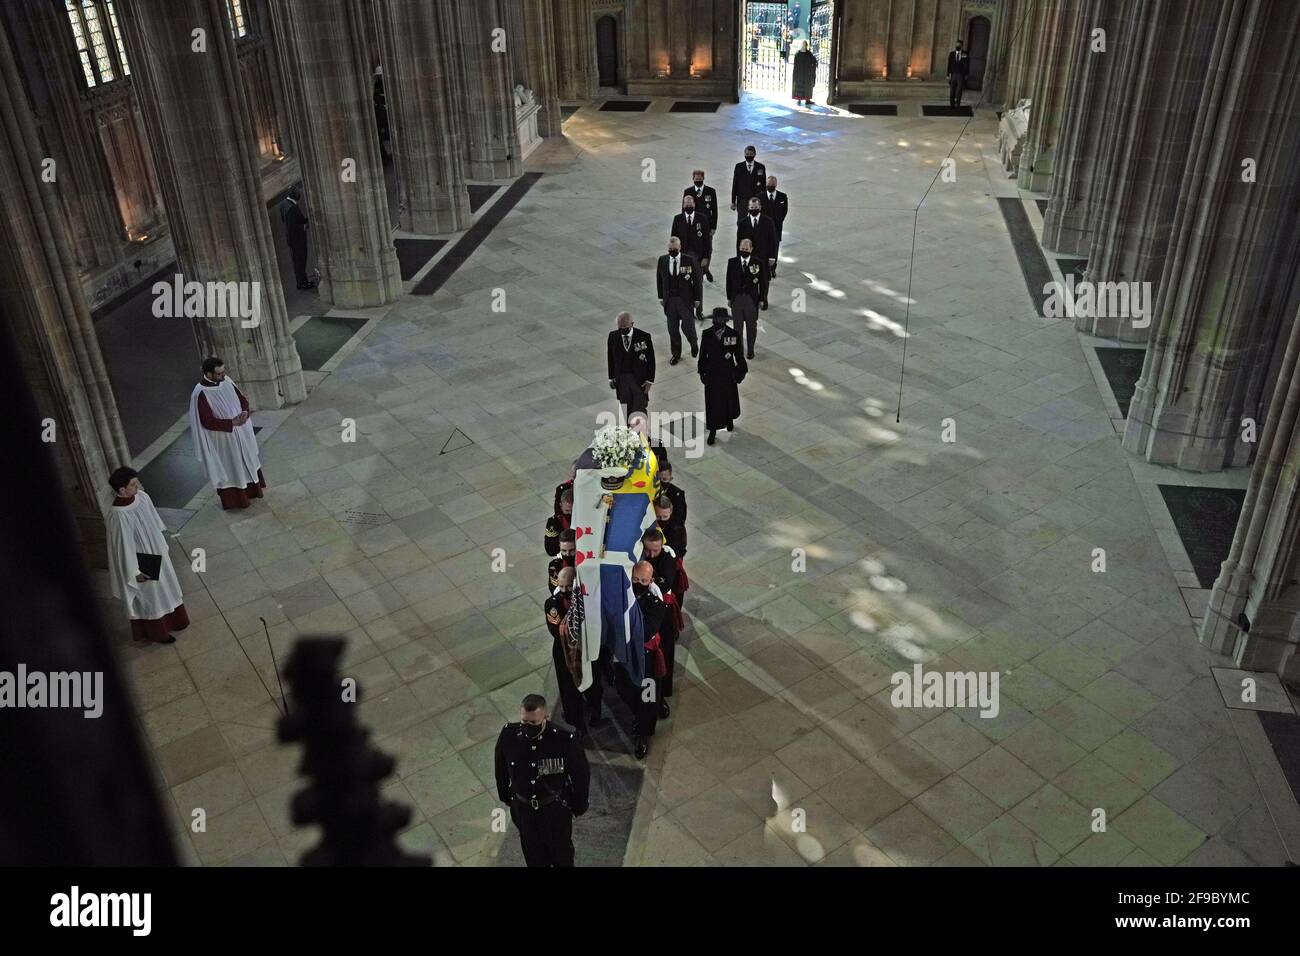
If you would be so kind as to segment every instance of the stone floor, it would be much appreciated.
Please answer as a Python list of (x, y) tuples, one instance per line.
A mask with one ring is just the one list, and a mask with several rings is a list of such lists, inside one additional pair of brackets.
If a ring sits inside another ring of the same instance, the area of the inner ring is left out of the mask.
[[(908, 865), (1281, 864), (1300, 847), (1300, 816), (1251, 712), (1227, 708), (1211, 668), (1231, 666), (1198, 646), (1175, 537), (1156, 483), (1244, 482), (1244, 476), (1190, 476), (1133, 462), (1118, 446), (1113, 399), (1070, 324), (1036, 317), (996, 200), (1018, 194), (997, 165), (993, 114), (970, 119), (856, 116), (748, 99), (712, 114), (669, 113), (667, 100), (638, 115), (584, 108), (566, 121), (567, 142), (543, 146), (528, 162), (542, 177), (438, 293), (359, 315), (370, 320), (297, 408), (257, 414), (270, 490), (249, 512), (221, 513), (211, 492), (167, 516), (177, 531), (176, 557), (204, 548), (207, 570), (182, 575), (193, 626), (171, 647), (122, 648), (184, 859), (209, 865), (290, 863), (318, 837), (287, 822), (299, 754), (274, 742), (276, 680), (262, 618), (281, 662), (298, 634), (346, 634), (346, 670), (363, 688), (360, 718), (399, 765), (385, 792), (415, 811), (401, 842), (450, 866), (517, 862), (517, 836), (491, 832), (493, 739), (524, 693), (555, 687), (544, 625), (542, 529), (553, 488), (610, 405), (603, 346), (615, 313), (626, 306), (653, 335), (661, 362), (651, 409), (696, 412), (702, 391), (690, 363), (671, 368), (651, 274), (692, 167), (703, 166), (720, 193), (749, 142), (792, 198), (780, 268), (743, 394), (739, 429), (698, 458), (672, 455), (690, 504), (690, 596), (673, 713), (653, 743), (626, 839), (625, 864)], [(999, 673), (1002, 698), (996, 719), (965, 709), (894, 708), (889, 676), (913, 667)], [(908, 305), (913, 211), (950, 152), (958, 179), (934, 184), (918, 218)], [(636, 762), (614, 747), (590, 754), (621, 780)], [(356, 420), (357, 441), (341, 442), (342, 419)], [(706, 306), (722, 304), (721, 282), (706, 288)], [(193, 809), (202, 807), (207, 831), (190, 832)], [(493, 551), (503, 548), (508, 569), (493, 573)]]

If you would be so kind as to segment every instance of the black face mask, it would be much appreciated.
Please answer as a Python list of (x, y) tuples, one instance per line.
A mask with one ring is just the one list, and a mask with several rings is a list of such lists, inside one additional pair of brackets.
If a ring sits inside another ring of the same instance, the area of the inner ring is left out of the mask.
[(639, 584), (634, 582), (632, 586), (634, 594), (638, 597), (645, 595), (650, 590), (648, 585)]
[(678, 250), (669, 250), (668, 255), (673, 258), (676, 258), (678, 255)]
[(535, 725), (534, 724), (524, 723), (521, 726), (524, 735), (532, 739), (539, 739), (545, 730), (545, 722), (542, 723)]
[(683, 210), (684, 214), (690, 216), (695, 212), (694, 207), (685, 207)]

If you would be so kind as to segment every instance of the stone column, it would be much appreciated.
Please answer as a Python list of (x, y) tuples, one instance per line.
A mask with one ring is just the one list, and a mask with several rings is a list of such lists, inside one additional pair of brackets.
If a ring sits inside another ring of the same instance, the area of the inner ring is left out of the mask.
[[(1046, 6), (1052, 0), (1011, 0), (1008, 10), (1009, 44), (1004, 86), (1004, 110), (1014, 108), (1019, 100), (1032, 95), (1032, 81), (1037, 43)], [(1031, 108), (1039, 108), (1036, 102), (1031, 104)]]
[(467, 228), (472, 221), (464, 168), (462, 133), (458, 114), (450, 48), (456, 41), (456, 25), (451, 11), (446, 4), (429, 5), (426, 0), (375, 0), (380, 23), (381, 46), (386, 82), (385, 87), (401, 203), (398, 223), (404, 230), (425, 234), (449, 233)]
[(1078, 0), (1043, 0), (1043, 7), (1032, 59), (1033, 65), (1030, 95), (1032, 102), (1017, 181), (1021, 188), (1038, 192), (1047, 191), (1053, 173), (1059, 129), (1064, 112), (1070, 64), (1069, 43), (1078, 9)]
[[(13, 58), (5, 23), (0, 17), (0, 167), (7, 171), (0, 179), (0, 311), (12, 329), (38, 413), (53, 424), (51, 447), (88, 563), (101, 568), (106, 562), (103, 510), (112, 498), (106, 478), (114, 468), (131, 463), (131, 457), (81, 285), (55, 183), (43, 181), (41, 144), (20, 73)], [(46, 434), (44, 421), (32, 421), (21, 426)]]
[(102, 151), (82, 102), (85, 83), (74, 45), (69, 44), (69, 20), (62, 4), (26, 3), (23, 9), (31, 24), (31, 38), (40, 58), (39, 66), (29, 70), (26, 77), (37, 116), (45, 116), (50, 154), (59, 162), (59, 187), (69, 229), (68, 238), (81, 268), (88, 273), (111, 264), (119, 255), (123, 238), (121, 218), (113, 207), (112, 185), (107, 174)]
[[(1218, 0), (1137, 0), (1123, 5), (1117, 41), (1116, 75), (1106, 99), (1109, 121), (1099, 139), (1103, 143), (1082, 212), (1093, 233), (1088, 252), (1088, 279), (1095, 282), (1150, 282), (1153, 293), (1158, 291), (1198, 106), (1203, 91), (1217, 19)], [(1147, 342), (1152, 327), (1113, 317), (1079, 317), (1079, 328), (1094, 335), (1138, 342)]]
[(510, 65), (510, 82), (512, 90), (516, 84), (529, 87), (529, 68), (527, 52), (524, 0), (500, 0), (505, 19), (506, 41)]
[(194, 369), (205, 355), (221, 355), (255, 409), (274, 408), (306, 398), (300, 362), (289, 325), (252, 136), (252, 126), (224, 1), (214, 0), (116, 0), (117, 13), (131, 53), (132, 73), (182, 275), (187, 282), (246, 283), (259, 312), (256, 326), (245, 329), (240, 318), (208, 315), (193, 320), (199, 347)]
[(397, 300), (402, 290), (376, 124), (373, 97), (373, 72), (360, 0), (282, 0), (271, 5), (276, 43), (285, 70), (290, 122), (293, 129), (310, 208), (310, 230), (322, 275), (319, 291), (321, 298), (343, 308), (377, 307)]
[(557, 95), (562, 102), (576, 103), (590, 100), (596, 93), (597, 74), (595, 59), (594, 22), (592, 0), (551, 0), (555, 28)]
[(521, 0), (525, 22), (525, 33), (528, 85), (535, 95), (540, 108), (537, 114), (538, 132), (542, 137), (562, 136), (561, 124), (562, 120), (556, 71), (556, 48), (555, 25), (551, 0)]
[[(1276, 0), (1223, 0), (1204, 92), (1199, 104), (1153, 318), (1152, 340), (1131, 406), (1123, 446), (1153, 462), (1195, 470), (1214, 470), (1248, 461), (1254, 446), (1243, 441), (1243, 416), (1255, 417), (1279, 325), (1274, 257), (1293, 235), (1297, 149), (1300, 145), (1300, 96), (1292, 65), (1300, 55), (1300, 4)], [(1243, 182), (1244, 161), (1255, 163), (1257, 182)]]
[[(1296, 658), (1300, 602), (1300, 585), (1296, 584), (1300, 503), (1300, 315), (1294, 315), (1273, 398), (1230, 552), (1212, 589), (1209, 606), (1200, 631), (1200, 640), (1247, 670), (1289, 671), (1292, 679), (1300, 679), (1300, 659)], [(1237, 623), (1243, 612), (1251, 624), (1248, 634)]]
[(493, 32), (508, 29), (508, 19), (501, 0), (454, 0), (454, 7), (460, 27), (459, 43), (452, 46), (458, 68), (460, 110), (464, 120), (466, 166), (469, 179), (487, 180), (512, 178), (521, 174), (522, 164), (510, 71), (508, 38)]
[[(1048, 208), (1044, 217), (1043, 242), (1047, 248), (1063, 253), (1088, 253), (1098, 193), (1097, 162), (1113, 135), (1112, 114), (1107, 108), (1114, 79), (1131, 57), (1127, 48), (1120, 45), (1119, 0), (1083, 0), (1069, 43), (1070, 62), (1065, 115), (1062, 122)], [(1107, 44), (1104, 52), (1093, 52), (1093, 30), (1103, 29)]]

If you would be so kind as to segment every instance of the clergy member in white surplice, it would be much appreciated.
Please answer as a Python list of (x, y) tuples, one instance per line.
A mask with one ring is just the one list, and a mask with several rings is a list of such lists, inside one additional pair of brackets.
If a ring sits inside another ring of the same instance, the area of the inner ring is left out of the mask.
[(204, 361), (201, 379), (192, 392), (189, 410), (190, 423), (197, 456), (204, 465), (210, 482), (216, 488), (223, 509), (248, 508), (252, 498), (262, 498), (265, 484), (248, 401), (226, 374), (223, 359), (212, 357)]
[(108, 478), (116, 496), (106, 518), (109, 568), (113, 593), (125, 602), (134, 640), (170, 644), (177, 640), (170, 632), (184, 629), (190, 624), (181, 589), (169, 555), (163, 522), (150, 498), (142, 489), (137, 472), (122, 466)]

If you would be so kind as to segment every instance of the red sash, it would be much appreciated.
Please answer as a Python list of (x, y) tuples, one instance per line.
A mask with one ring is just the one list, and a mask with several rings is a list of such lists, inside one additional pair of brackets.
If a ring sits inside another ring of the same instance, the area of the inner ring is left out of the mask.
[(690, 583), (684, 565), (684, 559), (681, 557), (677, 557), (677, 573), (676, 582), (677, 592), (683, 596), (690, 589)]
[(652, 638), (644, 643), (645, 651), (650, 655), (655, 679), (662, 679), (667, 673), (666, 659), (661, 647), (660, 638), (657, 632)]
[(663, 596), (663, 601), (671, 610), (676, 628), (679, 633), (684, 629), (684, 618), (681, 609), (673, 592), (669, 592)]

